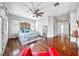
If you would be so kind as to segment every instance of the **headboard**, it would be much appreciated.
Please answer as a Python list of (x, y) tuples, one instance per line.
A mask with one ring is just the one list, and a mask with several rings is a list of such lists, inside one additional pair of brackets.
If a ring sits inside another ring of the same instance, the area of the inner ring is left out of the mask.
[(30, 29), (31, 26), (30, 23), (25, 22), (21, 22), (20, 25), (20, 29), (21, 29), (25, 28)]

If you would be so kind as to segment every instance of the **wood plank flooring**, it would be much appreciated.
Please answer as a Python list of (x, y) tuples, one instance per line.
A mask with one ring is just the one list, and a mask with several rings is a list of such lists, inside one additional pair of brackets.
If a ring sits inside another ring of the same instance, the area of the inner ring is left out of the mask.
[[(75, 44), (72, 44), (72, 49), (69, 49), (69, 45), (71, 44), (69, 42), (67, 37), (64, 37), (65, 40), (64, 41), (62, 44), (60, 39), (60, 36), (55, 36), (55, 37), (51, 38), (50, 39), (48, 38), (49, 41), (47, 43), (44, 41), (44, 42), (42, 42), (44, 44), (45, 43), (48, 44), (49, 47), (53, 47), (57, 49), (61, 56), (68, 56), (68, 55), (74, 55), (75, 56), (79, 55), (77, 53), (79, 52), (77, 50), (78, 50), (78, 48), (74, 46)], [(15, 55), (17, 56), (23, 48), (25, 48), (25, 47), (29, 47), (30, 45), (25, 45), (25, 46), (22, 46), (19, 41), (18, 38), (11, 38), (8, 40), (8, 43), (7, 43), (3, 56), (14, 56)], [(38, 52), (38, 51), (41, 51), (38, 49), (39, 46), (38, 46), (40, 44), (40, 41), (37, 41), (36, 43), (33, 43), (33, 44), (36, 44), (38, 42), (39, 44), (37, 44), (34, 49), (36, 49), (36, 50)], [(63, 43), (64, 43), (64, 45), (65, 45), (66, 49), (64, 51), (62, 51)], [(12, 54), (13, 53), (13, 51), (17, 51), (17, 53), (14, 54)], [(44, 48), (44, 49), (42, 49), (43, 51), (48, 51), (46, 50), (47, 48), (46, 49)], [(71, 52), (69, 53), (69, 52)], [(58, 38), (59, 38), (59, 39)], [(54, 39), (54, 40), (53, 40)], [(40, 48), (41, 49), (41, 48)], [(71, 54), (70, 54), (71, 53)]]

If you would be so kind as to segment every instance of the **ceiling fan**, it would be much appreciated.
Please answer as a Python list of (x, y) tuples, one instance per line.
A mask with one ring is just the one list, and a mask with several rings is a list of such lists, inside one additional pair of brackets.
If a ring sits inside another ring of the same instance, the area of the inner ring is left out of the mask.
[(38, 12), (41, 10), (38, 9), (34, 10), (30, 8), (28, 9), (33, 13), (33, 17), (38, 17), (36, 18), (41, 17), (42, 17), (44, 13), (45, 12)]

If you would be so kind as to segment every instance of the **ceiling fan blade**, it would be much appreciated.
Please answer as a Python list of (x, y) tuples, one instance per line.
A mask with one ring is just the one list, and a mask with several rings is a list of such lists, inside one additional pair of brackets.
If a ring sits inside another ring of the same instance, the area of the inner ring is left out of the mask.
[(44, 12), (39, 12), (41, 13), (36, 13), (39, 14), (44, 14)]
[(37, 15), (41, 17), (43, 16), (39, 14), (38, 14)]
[(35, 15), (39, 10), (38, 8), (35, 12)]
[(32, 9), (30, 8), (29, 8), (32, 13), (34, 13)]

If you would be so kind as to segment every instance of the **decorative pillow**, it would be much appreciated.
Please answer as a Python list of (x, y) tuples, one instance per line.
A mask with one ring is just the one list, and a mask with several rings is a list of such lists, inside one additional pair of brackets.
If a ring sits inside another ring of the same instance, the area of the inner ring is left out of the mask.
[(24, 29), (26, 28), (20, 30), (24, 33), (30, 32), (29, 31), (29, 29)]

